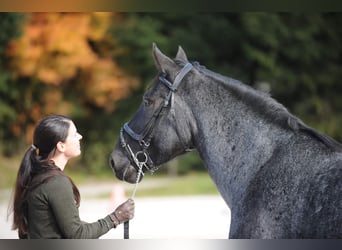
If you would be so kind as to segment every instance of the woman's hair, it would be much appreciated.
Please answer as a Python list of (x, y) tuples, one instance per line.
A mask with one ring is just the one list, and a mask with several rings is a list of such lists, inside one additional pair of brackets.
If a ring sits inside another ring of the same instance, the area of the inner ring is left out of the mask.
[(38, 122), (38, 123), (34, 131), (32, 146), (27, 150), (22, 160), (17, 176), (14, 193), (13, 208), (13, 225), (12, 229), (18, 229), (19, 237), (22, 238), (27, 234), (28, 226), (27, 215), (28, 217), (28, 201), (30, 192), (43, 183), (47, 182), (52, 177), (58, 175), (66, 176), (70, 181), (72, 185), (76, 203), (79, 207), (80, 199), (80, 195), (78, 190), (73, 181), (58, 168), (51, 159), (54, 155), (56, 150), (56, 146), (58, 142), (65, 142), (68, 135), (69, 128), (71, 123), (71, 119), (61, 115), (49, 115)]

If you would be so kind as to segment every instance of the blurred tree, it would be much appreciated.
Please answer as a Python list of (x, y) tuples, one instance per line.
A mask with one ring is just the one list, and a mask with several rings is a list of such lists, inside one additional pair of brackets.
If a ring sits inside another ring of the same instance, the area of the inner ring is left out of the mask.
[[(11, 128), (11, 124), (17, 119), (17, 111), (13, 105), (19, 93), (18, 90), (12, 87), (13, 82), (11, 80), (10, 73), (7, 67), (7, 62), (8, 58), (4, 55), (9, 42), (20, 35), (20, 25), (23, 19), (24, 18), (22, 14), (14, 13), (6, 13), (2, 12), (0, 15), (0, 77), (0, 128), (1, 126), (0, 135), (0, 139), (1, 143), (0, 150), (4, 144), (11, 145), (12, 143), (11, 137), (8, 132)], [(9, 154), (4, 146), (3, 153)]]
[(297, 115), (310, 125), (335, 138), (342, 141), (342, 119), (341, 115), (342, 105), (340, 94), (342, 89), (339, 80), (342, 75), (341, 67), (342, 61), (342, 34), (338, 26), (342, 21), (342, 15), (330, 13), (326, 14), (318, 13), (296, 14), (283, 13), (279, 14), (251, 13), (244, 13), (240, 18), (242, 27), (245, 31), (242, 44), (243, 53), (241, 57), (249, 63), (249, 83), (256, 85), (263, 82), (268, 83), (275, 98), (281, 102)]
[(17, 136), (27, 134), (27, 141), (31, 140), (33, 125), (41, 116), (51, 113), (59, 113), (79, 117), (93, 115), (94, 109), (102, 109), (108, 112), (113, 111), (117, 101), (126, 97), (130, 91), (138, 86), (138, 79), (126, 74), (107, 54), (108, 48), (112, 47), (112, 40), (106, 35), (112, 17), (112, 13), (32, 13), (28, 17), (23, 29), (23, 34), (19, 39), (13, 40), (7, 50), (7, 54), (11, 59), (10, 66), (16, 80), (16, 88), (20, 89), (20, 96), (15, 104), (20, 115), (12, 127), (12, 132)]
[(162, 39), (159, 33), (159, 22), (148, 17), (144, 19), (133, 13), (114, 13), (112, 17), (108, 32), (109, 41), (106, 45), (100, 44), (95, 49), (107, 55), (129, 75), (136, 76), (139, 80), (139, 85), (130, 93), (129, 97), (116, 102), (116, 108), (111, 113), (103, 112), (103, 109), (92, 106), (87, 109), (92, 109), (97, 119), (92, 119), (89, 123), (89, 116), (85, 116), (77, 119), (77, 123), (84, 136), (84, 141), (82, 159), (82, 163), (87, 166), (87, 169), (94, 173), (110, 170), (108, 166), (108, 156), (117, 140), (120, 129), (124, 122), (128, 120), (132, 114), (137, 108), (141, 100), (142, 94), (152, 77), (153, 63), (151, 52), (152, 43), (156, 37)]

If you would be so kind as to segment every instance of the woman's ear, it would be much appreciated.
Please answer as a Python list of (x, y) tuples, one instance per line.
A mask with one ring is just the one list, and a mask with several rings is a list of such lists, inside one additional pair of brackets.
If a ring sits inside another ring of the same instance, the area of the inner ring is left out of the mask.
[(63, 153), (65, 150), (65, 144), (62, 142), (58, 142), (56, 146), (56, 147), (58, 151)]

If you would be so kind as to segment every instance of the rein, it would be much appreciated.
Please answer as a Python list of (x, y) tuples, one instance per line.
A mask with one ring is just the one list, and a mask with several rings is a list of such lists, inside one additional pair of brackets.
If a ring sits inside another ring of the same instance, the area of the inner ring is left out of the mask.
[[(174, 117), (174, 93), (183, 79), (186, 75), (194, 66), (190, 63), (186, 63), (179, 73), (176, 77), (173, 83), (169, 82), (164, 75), (159, 76), (159, 82), (163, 83), (169, 90), (169, 92), (164, 102), (157, 111), (156, 113), (148, 123), (141, 134), (135, 133), (129, 126), (127, 122), (120, 130), (120, 139), (121, 145), (126, 151), (130, 159), (133, 166), (137, 171), (137, 177), (134, 189), (131, 198), (134, 198), (141, 175), (144, 175), (144, 169), (148, 171), (152, 174), (159, 169), (154, 164), (149, 155), (147, 150), (154, 135), (153, 134), (154, 128), (158, 125), (161, 120), (161, 118), (165, 112), (164, 110), (171, 104), (171, 113)], [(130, 146), (126, 141), (124, 137), (124, 133), (128, 134), (130, 138), (139, 143), (141, 150), (135, 153), (132, 150)], [(124, 239), (129, 239), (129, 220), (124, 223)], [(177, 135), (179, 132), (177, 129)]]
[[(143, 172), (142, 168), (144, 163), (136, 162), (137, 165), (138, 163), (139, 169), (136, 180), (134, 188), (132, 194), (130, 198), (133, 199), (134, 199), (137, 189), (139, 181), (141, 174), (143, 174)], [(127, 222), (124, 222), (124, 239), (129, 239), (129, 221), (125, 221)]]

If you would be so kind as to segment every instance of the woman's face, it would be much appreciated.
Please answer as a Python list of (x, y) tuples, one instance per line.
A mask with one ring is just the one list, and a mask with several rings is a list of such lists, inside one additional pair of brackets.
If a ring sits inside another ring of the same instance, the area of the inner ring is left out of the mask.
[(81, 138), (82, 140), (82, 135), (80, 135), (77, 131), (76, 127), (73, 122), (70, 121), (70, 126), (68, 131), (68, 135), (64, 143), (64, 145), (66, 148), (64, 152), (65, 156), (68, 158), (72, 158), (80, 155), (81, 154), (80, 143)]

